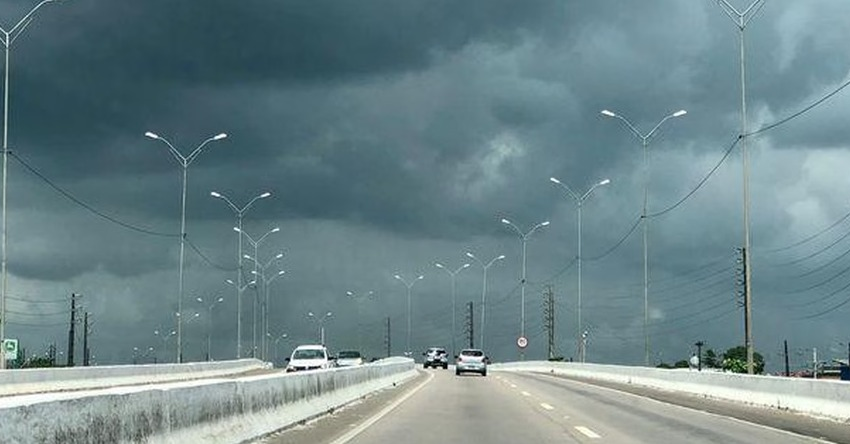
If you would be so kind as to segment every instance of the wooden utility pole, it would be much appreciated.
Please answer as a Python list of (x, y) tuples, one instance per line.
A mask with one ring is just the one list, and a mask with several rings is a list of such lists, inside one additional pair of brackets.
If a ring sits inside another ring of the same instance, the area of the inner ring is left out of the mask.
[(68, 346), (67, 367), (74, 367), (74, 355), (75, 333), (75, 325), (76, 303), (76, 294), (72, 293), (71, 304), (70, 323), (68, 341)]

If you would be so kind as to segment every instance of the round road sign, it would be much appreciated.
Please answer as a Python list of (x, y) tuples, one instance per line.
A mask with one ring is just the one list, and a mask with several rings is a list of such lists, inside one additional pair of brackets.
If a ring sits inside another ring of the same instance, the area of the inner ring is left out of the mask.
[(519, 336), (516, 342), (518, 347), (522, 349), (526, 348), (528, 344), (528, 341), (526, 337), (522, 336)]

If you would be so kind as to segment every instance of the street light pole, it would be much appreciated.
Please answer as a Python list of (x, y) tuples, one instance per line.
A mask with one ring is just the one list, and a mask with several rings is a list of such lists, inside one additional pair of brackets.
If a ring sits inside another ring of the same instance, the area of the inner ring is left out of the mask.
[[(8, 146), (9, 98), (10, 53), (11, 46), (34, 18), (36, 11), (44, 5), (56, 0), (43, 0), (33, 8), (8, 31), (0, 26), (0, 41), (3, 45), (5, 50), (4, 91), (4, 103), (2, 161), (2, 246), (2, 260), (0, 260), (0, 268), (2, 268), (2, 290), (0, 294), (0, 346), (5, 338), (6, 312), (7, 270), (7, 192), (8, 158), (9, 151)], [(4, 357), (0, 357), (0, 370), (6, 369), (6, 361)]]
[[(283, 253), (280, 253), (271, 259), (263, 266), (261, 266), (262, 273), (252, 272), (256, 277), (257, 275), (262, 279), (264, 292), (261, 314), (261, 319), (262, 339), (260, 348), (261, 350), (261, 358), (265, 361), (268, 357), (268, 342), (266, 339), (269, 334), (269, 302), (270, 286), (273, 281), (279, 277), (285, 274), (285, 270), (279, 270), (276, 274), (269, 278), (266, 277), (266, 271), (273, 261), (277, 260), (283, 257)], [(245, 255), (245, 259), (254, 259), (249, 256)]]
[[(221, 140), (228, 136), (224, 133), (220, 133), (205, 140), (187, 156), (183, 156), (168, 140), (152, 132), (148, 131), (145, 136), (155, 140), (159, 140), (167, 145), (170, 151), (182, 168), (181, 224), (178, 290), (178, 312), (182, 312), (182, 305), (184, 282), (184, 261), (186, 230), (186, 202), (188, 171), (188, 167), (197, 157), (209, 142)], [(182, 363), (182, 322), (178, 317), (177, 324), (177, 363)]]
[[(224, 301), (224, 297), (218, 297), (213, 303), (208, 306), (208, 322), (207, 349), (207, 353), (206, 360), (209, 361), (211, 360), (211, 336), (213, 319), (212, 315), (212, 311), (215, 306), (219, 303)], [(202, 304), (205, 301), (199, 297), (195, 299)]]
[(450, 275), (451, 279), (452, 312), (451, 342), (452, 356), (456, 355), (456, 283), (456, 275), (464, 269), (470, 267), (470, 263), (465, 263), (454, 271), (450, 270), (440, 263), (435, 263), (436, 267), (444, 270)]
[[(538, 229), (549, 225), (549, 221), (542, 222), (536, 225), (524, 234), (516, 225), (507, 219), (502, 218), (501, 222), (510, 227), (519, 235), (522, 245), (522, 267), (521, 290), (521, 321), (520, 336), (525, 338), (525, 297), (526, 275), (526, 247), (528, 238)], [(523, 353), (521, 350), (521, 356)]]
[(648, 300), (649, 278), (648, 253), (648, 218), (647, 214), (648, 202), (649, 168), (648, 143), (650, 139), (661, 126), (665, 122), (671, 118), (683, 116), (688, 112), (684, 110), (680, 110), (666, 116), (660, 120), (650, 132), (645, 135), (638, 131), (635, 127), (629, 120), (622, 116), (606, 109), (601, 111), (602, 115), (619, 119), (623, 122), (633, 134), (641, 140), (643, 151), (644, 183), (644, 190), (643, 205), (641, 217), (643, 228), (644, 296), (644, 324), (645, 354), (645, 365), (650, 366), (650, 354), (648, 324)]
[(320, 328), (320, 345), (325, 345), (325, 334), (324, 323), (325, 319), (332, 316), (332, 312), (328, 311), (328, 312), (324, 314), (321, 318), (317, 317), (313, 312), (308, 312), (307, 316), (312, 319), (317, 321)]
[(749, 190), (749, 174), (747, 142), (747, 123), (745, 57), (745, 30), (747, 25), (764, 5), (765, 0), (754, 0), (744, 11), (740, 12), (725, 0), (717, 0), (718, 4), (723, 10), (735, 23), (739, 31), (740, 61), (741, 107), (741, 140), (743, 179), (743, 212), (744, 238), (743, 259), (744, 263), (745, 321), (745, 335), (747, 358), (747, 374), (754, 374), (754, 350), (752, 334), (752, 307), (750, 251)]
[(356, 323), (357, 333), (357, 342), (358, 350), (362, 355), (364, 352), (362, 341), (361, 314), (360, 299), (367, 299), (371, 297), (374, 293), (374, 291), (368, 291), (362, 298), (357, 295), (351, 291), (346, 291), (346, 295), (350, 297), (354, 302), (356, 307), (357, 325)]
[[(234, 227), (234, 231), (244, 234), (254, 249), (254, 258), (258, 257), (258, 250), (259, 246), (269, 235), (280, 231), (280, 227), (276, 227), (268, 231), (258, 239), (254, 240), (246, 231), (238, 227)], [(257, 300), (259, 297), (259, 290), (255, 289), (255, 297), (253, 302), (252, 317), (252, 350), (251, 357), (256, 357), (257, 347), (256, 341), (257, 339), (256, 334), (257, 312)], [(257, 261), (255, 261), (255, 267), (253, 274), (258, 274), (259, 270), (259, 265)]]
[(212, 197), (224, 200), (234, 212), (237, 217), (237, 227), (239, 231), (237, 235), (238, 241), (238, 249), (237, 253), (238, 265), (236, 286), (237, 311), (236, 309), (237, 321), (237, 344), (236, 355), (237, 359), (241, 359), (242, 343), (242, 329), (241, 325), (242, 309), (242, 300), (238, 290), (242, 285), (243, 268), (242, 263), (242, 237), (241, 235), (243, 216), (252, 206), (258, 200), (272, 196), (270, 192), (265, 192), (252, 198), (247, 204), (240, 208), (225, 196), (213, 190), (210, 194)]
[(584, 333), (582, 323), (582, 279), (582, 204), (591, 194), (597, 187), (606, 185), (610, 183), (610, 179), (605, 179), (593, 185), (582, 195), (577, 194), (568, 186), (556, 178), (550, 176), (550, 181), (564, 188), (572, 198), (576, 201), (577, 207), (577, 272), (578, 276), (577, 280), (578, 284), (577, 292), (577, 314), (578, 318), (577, 327), (578, 336), (577, 334), (578, 352), (580, 362), (585, 362), (585, 348)]
[(412, 281), (408, 282), (404, 279), (398, 274), (395, 274), (393, 277), (403, 283), (407, 288), (407, 321), (406, 356), (410, 357), (412, 354), (410, 343), (411, 337), (411, 290), (414, 284), (418, 281), (424, 278), (424, 276), (420, 275)]
[(487, 286), (487, 271), (491, 265), (497, 261), (505, 258), (505, 255), (500, 255), (492, 259), (486, 264), (470, 252), (466, 252), (466, 256), (476, 261), (482, 266), (483, 272), (482, 298), (481, 309), (481, 339), (479, 348), (484, 349), (484, 338), (485, 314), (485, 310)]

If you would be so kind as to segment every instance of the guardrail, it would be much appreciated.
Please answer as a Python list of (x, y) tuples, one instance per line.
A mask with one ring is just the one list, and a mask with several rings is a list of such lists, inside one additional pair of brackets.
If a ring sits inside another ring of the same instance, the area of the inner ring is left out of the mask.
[(635, 385), (692, 394), (711, 398), (738, 402), (758, 406), (782, 409), (844, 421), (850, 420), (850, 383), (833, 380), (821, 380), (703, 371), (687, 371), (639, 367), (540, 361), (516, 362), (490, 365), (490, 369), (497, 371), (517, 371), (550, 373), (573, 377)]
[(111, 366), (20, 369), (0, 372), (0, 396), (27, 394), (53, 391), (91, 389), (142, 383), (161, 383), (180, 380), (226, 376), (266, 368), (268, 364), (256, 359), (243, 359), (241, 360), (172, 364), (158, 364)]
[(146, 386), (128, 386), (88, 391), (49, 393), (0, 398), (0, 442), (31, 443), (120, 443), (125, 442), (172, 443), (200, 442), (211, 443), (234, 443), (256, 438), (325, 413), (377, 390), (403, 382), (417, 374), (412, 360), (407, 358), (390, 358), (367, 365), (287, 374), (282, 372), (265, 375), (228, 379), (205, 379)]

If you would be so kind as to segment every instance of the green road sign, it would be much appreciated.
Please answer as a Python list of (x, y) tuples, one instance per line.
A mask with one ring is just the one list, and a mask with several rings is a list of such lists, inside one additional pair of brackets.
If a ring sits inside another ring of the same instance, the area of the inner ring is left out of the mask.
[(13, 360), (17, 359), (18, 355), (18, 339), (3, 339), (3, 350), (6, 360)]

